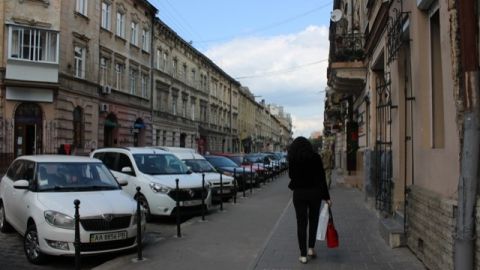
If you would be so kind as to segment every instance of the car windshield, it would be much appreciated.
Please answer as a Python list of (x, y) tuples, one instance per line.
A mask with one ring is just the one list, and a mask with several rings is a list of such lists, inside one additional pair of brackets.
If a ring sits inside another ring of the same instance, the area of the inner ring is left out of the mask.
[(184, 160), (185, 164), (190, 167), (192, 171), (197, 173), (212, 172), (216, 172), (216, 171), (213, 167), (207, 160), (197, 159), (192, 159), (188, 160)]
[(210, 163), (216, 167), (238, 167), (238, 165), (236, 163), (229, 159), (225, 157), (208, 157), (207, 159)]
[(51, 163), (37, 163), (37, 169), (36, 180), (38, 188), (38, 191), (58, 191), (62, 192), (67, 191), (84, 191), (107, 190), (116, 190), (121, 188), (106, 166), (101, 163), (81, 163), (77, 162)]
[(172, 154), (133, 154), (137, 166), (139, 170), (143, 173), (151, 175), (176, 174), (187, 174), (189, 171), (187, 166), (175, 156)]
[(227, 157), (230, 159), (236, 163), (236, 164), (240, 166), (243, 162), (244, 163), (243, 157), (241, 156), (229, 156), (231, 157)]
[(247, 155), (249, 156), (245, 156), (245, 159), (249, 161), (249, 162), (258, 163), (263, 163), (263, 159), (262, 156), (258, 155)]

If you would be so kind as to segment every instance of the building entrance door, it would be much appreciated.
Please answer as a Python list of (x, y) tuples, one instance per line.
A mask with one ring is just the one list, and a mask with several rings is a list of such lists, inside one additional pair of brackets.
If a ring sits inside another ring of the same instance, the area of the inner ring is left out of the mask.
[(30, 155), (42, 153), (42, 118), (43, 113), (39, 105), (34, 103), (23, 103), (15, 110), (15, 124), (14, 145), (15, 157), (26, 155)]

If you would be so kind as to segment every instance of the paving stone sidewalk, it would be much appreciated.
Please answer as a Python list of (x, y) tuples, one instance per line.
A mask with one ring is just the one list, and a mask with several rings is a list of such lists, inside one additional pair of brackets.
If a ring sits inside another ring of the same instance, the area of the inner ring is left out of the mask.
[(377, 269), (386, 270), (390, 269), (401, 270), (407, 270), (425, 269), (423, 265), (411, 252), (408, 248), (402, 248), (390, 249), (380, 235), (378, 225), (378, 219), (373, 211), (366, 208), (363, 199), (363, 195), (359, 190), (337, 187), (330, 190), (333, 203), (332, 209), (336, 228), (340, 238), (340, 246), (335, 249), (327, 249), (325, 241), (316, 241), (317, 258), (309, 261), (304, 265), (298, 261), (299, 251), (296, 236), (296, 225), (294, 209), (291, 200), (283, 216), (279, 220), (271, 237), (251, 269), (336, 269), (347, 270)]

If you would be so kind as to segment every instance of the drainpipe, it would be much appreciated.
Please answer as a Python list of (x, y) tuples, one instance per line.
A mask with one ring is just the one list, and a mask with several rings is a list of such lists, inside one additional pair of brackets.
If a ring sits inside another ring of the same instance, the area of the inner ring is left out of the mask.
[(480, 141), (480, 129), (479, 114), (480, 110), (479, 101), (479, 79), (477, 46), (476, 42), (477, 36), (476, 7), (474, 1), (462, 1), (458, 0), (457, 2), (460, 48), (461, 67), (463, 74), (460, 84), (460, 89), (464, 94), (465, 109), (463, 129), (463, 140), (461, 160), (461, 172), (458, 187), (458, 208), (455, 237), (454, 250), (454, 269), (474, 269), (475, 210), (477, 191), (479, 151)]

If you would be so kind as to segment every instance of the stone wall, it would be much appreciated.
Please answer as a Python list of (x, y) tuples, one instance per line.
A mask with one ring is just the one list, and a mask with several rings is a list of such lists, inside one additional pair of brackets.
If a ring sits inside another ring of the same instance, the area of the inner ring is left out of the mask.
[(453, 269), (453, 250), (454, 242), (455, 218), (454, 214), (456, 206), (456, 201), (444, 198), (435, 193), (418, 186), (412, 186), (411, 191), (408, 196), (408, 202), (406, 214), (408, 226), (407, 237), (407, 245), (426, 266), (429, 269)]

